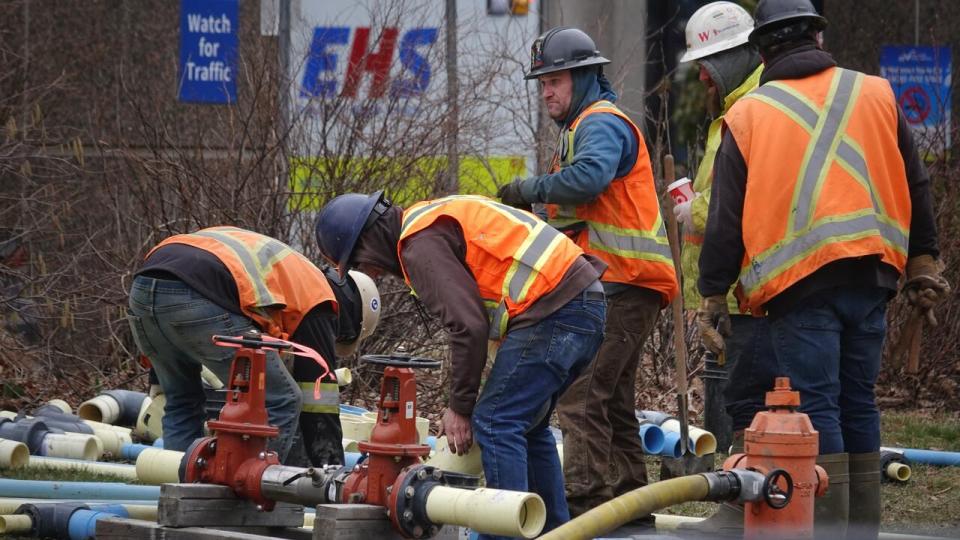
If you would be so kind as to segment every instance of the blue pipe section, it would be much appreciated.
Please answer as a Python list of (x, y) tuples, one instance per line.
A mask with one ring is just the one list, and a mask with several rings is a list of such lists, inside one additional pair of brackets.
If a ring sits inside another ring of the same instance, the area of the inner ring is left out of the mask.
[(902, 448), (882, 447), (880, 451), (892, 451), (901, 453), (905, 458), (911, 462), (920, 463), (936, 466), (949, 466), (960, 467), (960, 452), (935, 451), (931, 450)]
[(155, 440), (152, 444), (153, 447), (163, 449), (164, 447), (163, 438), (160, 438)]
[(345, 452), (344, 456), (345, 458), (344, 465), (347, 467), (352, 469), (358, 462), (362, 456), (362, 454), (358, 452)]
[(78, 509), (71, 516), (68, 523), (68, 535), (71, 540), (86, 540), (95, 538), (96, 534), (96, 522), (104, 518), (120, 517), (124, 518), (129, 517), (128, 512), (122, 506), (111, 511)]
[(662, 429), (658, 426), (651, 424), (642, 424), (639, 429), (639, 434), (644, 453), (654, 455), (660, 454), (664, 448), (665, 440), (665, 435)]
[(358, 415), (362, 415), (366, 412), (368, 412), (367, 409), (360, 407), (344, 404), (340, 404), (340, 413), (343, 414)]
[(432, 435), (428, 435), (426, 439), (426, 443), (432, 450), (436, 450), (436, 445), (437, 437)]
[(8, 498), (59, 499), (106, 500), (153, 501), (159, 500), (160, 486), (145, 486), (103, 482), (70, 482), (27, 480), (0, 479), (0, 494)]
[[(664, 438), (664, 445), (659, 455), (666, 457), (678, 458), (682, 457), (682, 451), (680, 443), (680, 434), (676, 432), (671, 432), (667, 431), (663, 432)], [(689, 439), (688, 448), (693, 448), (693, 441)]]
[(135, 443), (125, 443), (121, 448), (120, 456), (124, 459), (128, 460), (135, 461), (141, 452), (149, 448), (155, 448), (153, 446)]

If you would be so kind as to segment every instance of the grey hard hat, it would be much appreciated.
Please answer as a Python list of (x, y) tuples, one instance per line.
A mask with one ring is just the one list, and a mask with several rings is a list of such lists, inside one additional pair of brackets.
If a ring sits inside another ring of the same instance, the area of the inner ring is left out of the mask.
[(536, 39), (532, 45), (530, 71), (523, 77), (528, 80), (536, 78), (543, 74), (586, 66), (609, 64), (609, 60), (600, 55), (593, 40), (584, 32), (576, 28), (570, 27), (557, 27), (547, 31)]

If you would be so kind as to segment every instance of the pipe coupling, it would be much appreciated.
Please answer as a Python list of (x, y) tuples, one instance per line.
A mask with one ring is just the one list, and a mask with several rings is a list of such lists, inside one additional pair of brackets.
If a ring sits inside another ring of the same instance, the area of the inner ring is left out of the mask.
[(735, 501), (740, 503), (764, 501), (764, 491), (766, 476), (760, 472), (739, 468), (735, 469), (701, 474), (708, 481), (708, 494), (706, 500), (717, 502)]
[(44, 504), (23, 504), (14, 513), (29, 516), (32, 522), (31, 536), (39, 538), (68, 538), (69, 522), (71, 516), (78, 510), (90, 508), (85, 504), (79, 503), (56, 503)]

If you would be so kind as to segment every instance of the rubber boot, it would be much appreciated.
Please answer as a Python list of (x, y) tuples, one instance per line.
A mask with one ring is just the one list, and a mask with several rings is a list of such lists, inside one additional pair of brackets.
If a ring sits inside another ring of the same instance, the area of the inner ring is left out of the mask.
[(848, 454), (844, 453), (819, 455), (816, 461), (828, 474), (829, 487), (825, 496), (816, 498), (814, 502), (814, 532), (815, 538), (825, 540), (841, 539), (845, 538), (850, 513), (850, 479), (848, 473)]
[[(714, 514), (698, 522), (678, 524), (678, 530), (695, 532), (705, 536), (716, 537), (742, 538), (744, 533), (744, 509), (742, 504), (732, 503), (722, 503)], [(730, 454), (742, 453), (744, 449), (744, 430), (739, 430), (732, 433), (732, 443), (730, 447)]]
[(850, 477), (849, 496), (850, 521), (846, 536), (846, 540), (877, 540), (880, 527), (881, 499), (880, 486), (881, 482), (880, 471), (880, 452), (861, 454), (849, 454), (849, 473)]

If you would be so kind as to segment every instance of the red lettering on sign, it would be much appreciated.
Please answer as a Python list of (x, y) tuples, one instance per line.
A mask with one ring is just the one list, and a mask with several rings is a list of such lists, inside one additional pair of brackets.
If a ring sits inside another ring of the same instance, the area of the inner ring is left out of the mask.
[(373, 80), (368, 97), (375, 98), (382, 97), (386, 89), (390, 66), (392, 61), (397, 39), (398, 29), (394, 27), (384, 28), (379, 41), (379, 49), (375, 52), (369, 51), (370, 27), (360, 27), (356, 29), (348, 67), (341, 96), (356, 97), (358, 88), (366, 72), (373, 72)]

